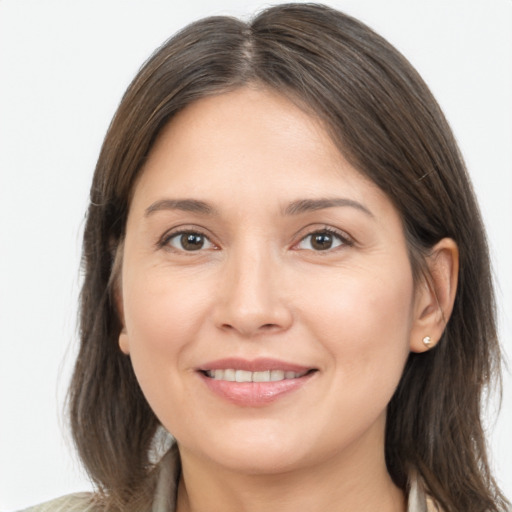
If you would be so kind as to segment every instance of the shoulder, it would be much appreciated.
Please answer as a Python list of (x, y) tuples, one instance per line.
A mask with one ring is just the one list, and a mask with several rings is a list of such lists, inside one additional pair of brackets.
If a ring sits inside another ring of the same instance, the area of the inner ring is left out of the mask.
[(25, 509), (19, 512), (95, 512), (99, 510), (94, 504), (93, 495), (92, 493), (77, 493), (68, 495)]

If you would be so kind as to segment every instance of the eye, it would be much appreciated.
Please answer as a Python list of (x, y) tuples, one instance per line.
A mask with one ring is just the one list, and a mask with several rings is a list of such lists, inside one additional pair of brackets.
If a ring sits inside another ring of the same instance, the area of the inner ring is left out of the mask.
[(316, 231), (309, 234), (302, 239), (297, 246), (296, 248), (317, 251), (327, 251), (343, 245), (351, 245), (350, 241), (340, 234), (330, 229), (321, 229), (323, 230)]
[(180, 231), (182, 232), (175, 233), (165, 238), (163, 245), (172, 247), (177, 250), (189, 252), (198, 251), (202, 249), (211, 249), (215, 247), (213, 243), (202, 233), (191, 231)]

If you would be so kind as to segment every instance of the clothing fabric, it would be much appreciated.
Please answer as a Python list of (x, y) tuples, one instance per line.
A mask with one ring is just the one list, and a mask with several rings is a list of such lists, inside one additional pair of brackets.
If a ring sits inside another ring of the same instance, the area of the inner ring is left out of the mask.
[[(176, 492), (179, 473), (179, 460), (177, 447), (175, 445), (166, 453), (159, 464), (159, 474), (152, 507), (152, 512), (176, 512)], [(24, 510), (19, 512), (97, 512), (97, 509), (91, 499), (92, 493), (77, 493), (53, 500)], [(442, 512), (422, 489), (417, 479), (414, 479), (411, 484), (408, 500), (407, 512)]]

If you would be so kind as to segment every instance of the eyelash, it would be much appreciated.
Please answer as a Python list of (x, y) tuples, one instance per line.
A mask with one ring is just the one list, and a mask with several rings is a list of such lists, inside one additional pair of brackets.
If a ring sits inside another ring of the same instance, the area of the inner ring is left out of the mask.
[[(313, 235), (326, 234), (330, 235), (337, 239), (341, 242), (338, 246), (324, 250), (312, 250), (313, 252), (320, 253), (329, 253), (334, 251), (341, 246), (346, 246), (350, 247), (354, 245), (353, 240), (348, 235), (329, 226), (324, 226), (323, 228), (314, 230), (303, 236), (295, 246), (297, 246), (309, 237), (312, 237)], [(188, 251), (184, 249), (178, 249), (170, 246), (170, 241), (183, 235), (194, 235), (202, 237), (207, 240), (210, 244), (214, 245), (208, 236), (199, 230), (189, 229), (185, 229), (175, 232), (167, 233), (158, 241), (157, 246), (159, 248), (165, 248), (176, 252), (193, 254), (196, 252), (201, 252), (202, 247), (196, 251)]]
[(347, 234), (328, 226), (324, 226), (323, 228), (314, 230), (302, 237), (297, 245), (301, 243), (309, 237), (312, 237), (313, 235), (326, 234), (333, 236), (333, 238), (337, 238), (341, 242), (338, 246), (324, 250), (317, 250), (312, 252), (321, 253), (330, 253), (337, 250), (340, 246), (341, 247), (345, 246), (350, 247), (354, 245), (353, 241)]
[(170, 240), (174, 239), (183, 235), (194, 235), (202, 237), (210, 243), (213, 244), (207, 235), (200, 231), (192, 229), (183, 229), (181, 230), (165, 234), (162, 238), (157, 244), (157, 248), (164, 248), (172, 251), (184, 253), (188, 253), (192, 254), (196, 252), (200, 252), (202, 248), (196, 251), (189, 251), (182, 249), (178, 249), (170, 246)]

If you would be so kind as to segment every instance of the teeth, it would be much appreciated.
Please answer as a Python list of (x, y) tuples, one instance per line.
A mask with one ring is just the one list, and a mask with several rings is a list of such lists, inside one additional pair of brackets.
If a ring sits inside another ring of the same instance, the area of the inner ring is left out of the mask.
[(259, 372), (254, 372), (252, 375), (252, 381), (255, 382), (269, 382), (270, 380), (270, 371), (263, 371)]
[(236, 382), (252, 382), (252, 372), (248, 371), (240, 370), (236, 370), (235, 376)]
[(281, 370), (272, 370), (270, 373), (270, 381), (279, 381), (284, 380), (285, 374), (285, 372)]
[(225, 369), (206, 370), (207, 375), (215, 380), (222, 380), (232, 382), (275, 382), (290, 379), (299, 378), (305, 375), (307, 371), (301, 373), (297, 373), (292, 371), (272, 370), (253, 372), (243, 370)]
[(236, 379), (236, 371), (233, 369), (228, 369), (224, 370), (224, 376), (219, 380), (235, 381)]

